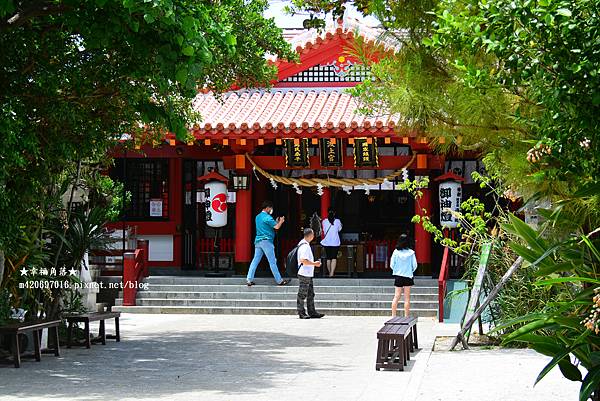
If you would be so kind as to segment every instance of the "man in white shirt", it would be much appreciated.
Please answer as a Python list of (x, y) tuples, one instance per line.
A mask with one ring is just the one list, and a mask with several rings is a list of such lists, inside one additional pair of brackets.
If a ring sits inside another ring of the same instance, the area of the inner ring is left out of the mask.
[[(298, 314), (301, 319), (320, 318), (325, 315), (320, 313), (315, 310), (314, 299), (315, 294), (313, 285), (314, 267), (321, 267), (321, 261), (315, 262), (310, 243), (315, 238), (314, 231), (310, 228), (305, 228), (303, 232), (304, 238), (299, 242), (298, 246), (297, 257), (299, 269), (298, 271), (299, 287), (297, 298), (297, 310)], [(304, 303), (306, 299), (308, 315), (305, 310)]]

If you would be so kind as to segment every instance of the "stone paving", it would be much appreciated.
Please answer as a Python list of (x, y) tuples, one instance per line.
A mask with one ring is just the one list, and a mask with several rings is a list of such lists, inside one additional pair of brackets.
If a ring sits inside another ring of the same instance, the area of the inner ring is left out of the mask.
[[(106, 346), (95, 345), (89, 350), (82, 348), (63, 349), (61, 358), (44, 354), (40, 363), (25, 358), (21, 369), (15, 369), (8, 365), (0, 365), (0, 400), (162, 400), (251, 401), (381, 400), (508, 401), (535, 400), (546, 401), (576, 399), (578, 385), (562, 378), (558, 372), (553, 372), (533, 389), (534, 377), (549, 359), (527, 350), (444, 352), (430, 352), (435, 336), (456, 333), (457, 325), (441, 325), (430, 319), (421, 318), (419, 324), (420, 350), (413, 358), (405, 372), (375, 371), (376, 332), (387, 318), (381, 317), (348, 317), (328, 316), (320, 320), (302, 320), (289, 316), (177, 315), (142, 315), (124, 314), (121, 319), (122, 343), (109, 340)], [(113, 326), (107, 323), (109, 334)]]

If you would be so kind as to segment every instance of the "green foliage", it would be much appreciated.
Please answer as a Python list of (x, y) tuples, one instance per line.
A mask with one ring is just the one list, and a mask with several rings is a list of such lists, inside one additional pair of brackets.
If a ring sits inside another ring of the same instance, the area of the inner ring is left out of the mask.
[(261, 17), (268, 3), (264, 0), (230, 0), (215, 2), (176, 0), (135, 1), (125, 0), (78, 1), (70, 0), (50, 0), (35, 2), (13, 0), (0, 2), (0, 123), (3, 145), (0, 149), (0, 248), (11, 254), (17, 253), (16, 242), (24, 226), (41, 224), (44, 198), (65, 170), (74, 170), (79, 161), (94, 163), (102, 161), (124, 133), (129, 133), (139, 140), (161, 137), (168, 130), (182, 139), (188, 135), (188, 127), (200, 117), (191, 111), (190, 102), (199, 87), (221, 92), (236, 84), (250, 87), (268, 83), (275, 70), (266, 60), (267, 53), (283, 58), (292, 58), (292, 53), (273, 21)]
[(8, 290), (4, 288), (0, 288), (0, 326), (9, 321), (11, 314), (10, 294)]
[(330, 2), (298, 0), (295, 6), (308, 11), (316, 18), (319, 12), (330, 12), (339, 17), (347, 4), (354, 4), (363, 12), (377, 17), (386, 31), (382, 36), (395, 38), (401, 49), (393, 56), (388, 55), (374, 64), (370, 57), (374, 51), (358, 50), (357, 55), (365, 55), (362, 61), (371, 65), (374, 79), (356, 87), (352, 93), (361, 97), (364, 111), (379, 110), (384, 107), (403, 116), (400, 126), (408, 130), (416, 130), (433, 137), (438, 150), (448, 152), (474, 150), (481, 153), (487, 169), (502, 186), (510, 188), (527, 197), (540, 193), (550, 197), (559, 198), (589, 181), (598, 181), (600, 152), (599, 127), (600, 96), (597, 92), (600, 82), (599, 1), (562, 0), (558, 1), (505, 0), (493, 1), (478, 0), (400, 1), (377, 0), (335, 1)]
[[(73, 214), (65, 234), (54, 232), (53, 233), (64, 245), (65, 251), (59, 265), (67, 267), (68, 269), (73, 268), (79, 271), (84, 255), (91, 250), (101, 250), (106, 248), (110, 240), (106, 234), (106, 230), (104, 226), (106, 222), (106, 215), (104, 210), (99, 208), (95, 208), (87, 212)], [(51, 254), (56, 254), (57, 250), (51, 250)]]
[[(3, 144), (0, 148), (0, 248), (7, 258), (2, 287), (10, 291), (12, 304), (27, 309), (31, 318), (43, 313), (54, 316), (59, 313), (60, 299), (66, 293), (61, 289), (29, 288), (27, 283), (41, 280), (42, 284), (65, 278), (38, 275), (22, 276), (20, 269), (79, 269), (82, 255), (102, 237), (102, 223), (117, 219), (129, 196), (120, 185), (101, 175), (108, 164), (110, 150), (116, 146), (124, 133), (131, 134), (136, 143), (161, 139), (168, 130), (184, 140), (189, 134), (187, 129), (201, 117), (191, 109), (191, 102), (200, 88), (222, 93), (236, 84), (244, 87), (263, 86), (274, 77), (274, 65), (267, 63), (266, 54), (293, 59), (293, 54), (273, 20), (263, 18), (267, 0), (229, 0), (214, 2), (179, 0), (97, 0), (93, 1), (51, 0), (38, 1), (0, 0), (0, 129)], [(75, 189), (85, 191), (84, 206), (75, 214), (71, 213), (70, 198)], [(77, 280), (68, 275), (67, 281)]]
[[(495, 330), (506, 331), (504, 343), (518, 342), (526, 344), (537, 351), (553, 358), (539, 375), (536, 382), (542, 379), (552, 369), (558, 366), (562, 373), (567, 379), (582, 382), (579, 400), (584, 401), (591, 396), (595, 401), (600, 395), (600, 377), (597, 373), (600, 369), (600, 358), (597, 357), (600, 345), (600, 308), (600, 241), (595, 233), (573, 234), (560, 238), (545, 235), (545, 231), (548, 226), (566, 223), (564, 214), (550, 214), (551, 219), (537, 231), (533, 229), (514, 216), (504, 228), (518, 239), (510, 244), (512, 249), (525, 260), (530, 268), (537, 267), (537, 287), (551, 291), (556, 294), (543, 311), (530, 313), (506, 322)], [(589, 372), (584, 377), (580, 369), (571, 356)]]
[(535, 182), (565, 180), (576, 186), (598, 177), (598, 157), (600, 148), (598, 137), (600, 102), (597, 89), (600, 85), (600, 44), (598, 37), (600, 22), (600, 2), (572, 0), (552, 1), (480, 1), (442, 0), (437, 10), (437, 33), (441, 39), (438, 49), (456, 49), (465, 55), (486, 54), (494, 62), (484, 64), (466, 63), (468, 74), (466, 78), (478, 88), (483, 88), (490, 82), (496, 87), (515, 96), (515, 107), (511, 114), (516, 121), (527, 129), (530, 135), (528, 159), (533, 166), (532, 177)]

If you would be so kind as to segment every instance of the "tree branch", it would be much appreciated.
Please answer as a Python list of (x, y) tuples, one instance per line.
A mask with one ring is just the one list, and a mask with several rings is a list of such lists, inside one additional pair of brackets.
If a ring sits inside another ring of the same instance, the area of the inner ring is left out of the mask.
[(491, 125), (489, 126), (473, 124), (461, 124), (450, 120), (439, 115), (435, 115), (434, 118), (451, 127), (456, 128), (467, 128), (484, 129), (498, 132), (503, 131), (515, 131), (520, 132), (525, 134), (528, 132), (522, 128), (516, 127), (506, 127)]

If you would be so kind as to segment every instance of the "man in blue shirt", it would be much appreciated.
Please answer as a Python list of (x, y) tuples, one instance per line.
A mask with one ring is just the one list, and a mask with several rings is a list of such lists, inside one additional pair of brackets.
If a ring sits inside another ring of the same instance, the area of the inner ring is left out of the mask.
[(274, 248), (274, 244), (275, 230), (279, 229), (285, 221), (285, 217), (281, 216), (276, 220), (272, 218), (273, 208), (273, 203), (270, 201), (264, 201), (262, 205), (262, 211), (255, 218), (256, 229), (255, 248), (255, 253), (247, 275), (247, 285), (250, 286), (254, 285), (254, 278), (256, 270), (263, 256), (266, 256), (270, 266), (271, 271), (278, 285), (286, 285), (290, 282), (281, 278), (277, 265)]

